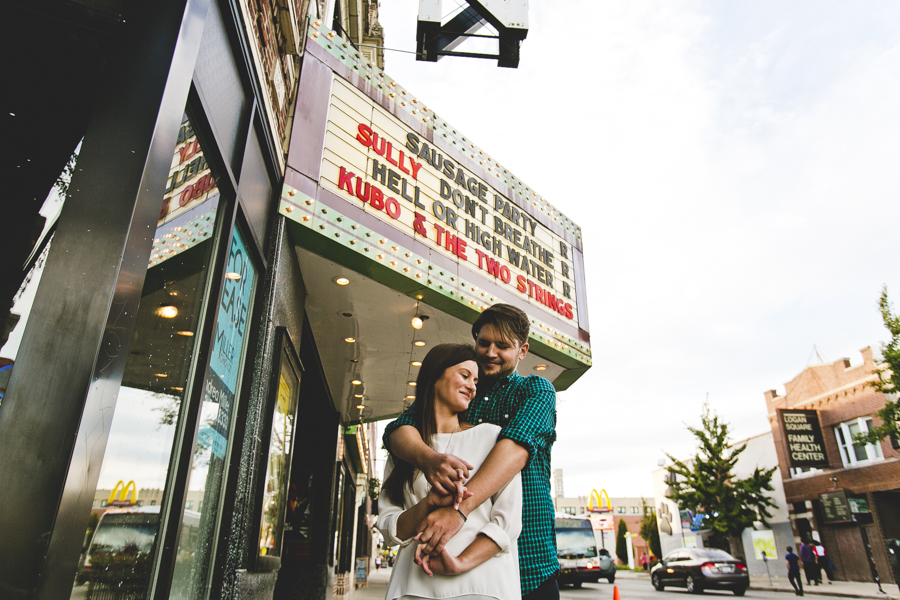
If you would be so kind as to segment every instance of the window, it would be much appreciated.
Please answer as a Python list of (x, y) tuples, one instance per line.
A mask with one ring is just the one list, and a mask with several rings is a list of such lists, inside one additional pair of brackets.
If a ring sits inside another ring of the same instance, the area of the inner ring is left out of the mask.
[(634, 506), (631, 507), (631, 514), (640, 514), (640, 507)]
[(648, 506), (646, 507), (645, 508), (645, 514), (648, 515), (655, 514), (655, 507), (652, 507)]
[(845, 467), (867, 463), (871, 461), (883, 459), (880, 444), (868, 444), (854, 443), (853, 437), (861, 433), (867, 433), (874, 426), (871, 417), (861, 417), (840, 424), (834, 427), (836, 437), (840, 450), (842, 462)]
[(579, 514), (585, 514), (585, 509), (584, 507), (580, 507), (579, 510)]
[(620, 507), (616, 507), (616, 513), (619, 514), (625, 514), (626, 510), (625, 511), (625, 507), (619, 506)]

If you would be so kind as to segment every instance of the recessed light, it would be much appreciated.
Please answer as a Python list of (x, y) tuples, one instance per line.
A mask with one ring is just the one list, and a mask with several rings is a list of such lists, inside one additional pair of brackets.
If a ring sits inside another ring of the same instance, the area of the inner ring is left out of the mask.
[(355, 394), (354, 397), (358, 398), (362, 398), (363, 396), (363, 394)]
[(414, 400), (415, 398), (415, 396), (413, 395), (408, 395), (407, 394), (406, 399)]
[(352, 337), (346, 337), (348, 338), (344, 338), (344, 341), (348, 343), (352, 343), (356, 342), (356, 339)]
[(411, 323), (411, 324), (413, 328), (418, 330), (422, 328), (424, 324), (423, 320), (419, 317), (417, 316), (412, 318)]
[(171, 387), (170, 389), (177, 391), (182, 391), (185, 389), (182, 387)]
[(228, 272), (224, 275), (226, 279), (235, 280), (239, 280), (241, 279), (241, 275), (239, 273), (233, 272)]
[(426, 342), (422, 340), (418, 340), (420, 341), (415, 341), (414, 344), (416, 346), (421, 347), (426, 345)]
[(357, 409), (362, 410), (366, 407), (365, 406), (361, 404), (359, 405), (357, 405)]
[(335, 284), (339, 285), (344, 286), (348, 285), (350, 282), (349, 278), (343, 277), (337, 277), (332, 280)]
[(355, 379), (351, 381), (351, 384), (356, 385), (361, 385), (362, 383), (362, 381), (357, 379)]
[(408, 381), (408, 385), (411, 386), (415, 387), (417, 385), (416, 381)]
[(168, 377), (169, 376), (165, 373), (155, 373), (154, 375), (155, 377), (164, 378)]
[(547, 369), (549, 367), (548, 366), (544, 364), (541, 364), (534, 367), (534, 370), (539, 371), (543, 371)]
[(170, 304), (163, 304), (158, 307), (155, 313), (159, 316), (165, 318), (174, 318), (178, 313), (178, 309), (174, 306)]
[(193, 337), (195, 335), (194, 332), (190, 331), (178, 331), (177, 334), (181, 336), (189, 337)]
[(423, 364), (422, 363), (421, 361), (412, 361), (411, 364), (412, 366), (419, 367)]

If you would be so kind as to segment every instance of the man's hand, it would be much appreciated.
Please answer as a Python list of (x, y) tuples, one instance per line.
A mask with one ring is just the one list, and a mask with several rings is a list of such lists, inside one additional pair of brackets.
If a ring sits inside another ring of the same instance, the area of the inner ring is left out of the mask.
[(474, 468), (471, 464), (455, 456), (447, 454), (434, 453), (427, 458), (420, 460), (422, 470), (428, 482), (440, 492), (446, 495), (454, 495), (458, 498), (457, 503), (462, 500), (461, 495), (462, 491), (461, 487), (469, 477), (469, 471)]
[(420, 543), (416, 550), (415, 560), (416, 564), (421, 565), (421, 556), (426, 555), (439, 555), (444, 549), (448, 541), (454, 537), (462, 527), (465, 522), (461, 514), (451, 507), (444, 507), (431, 512), (417, 528), (418, 534), (416, 538)]
[(439, 508), (452, 506), (456, 510), (460, 501), (472, 496), (473, 494), (467, 490), (463, 485), (461, 499), (456, 495), (444, 495), (435, 488), (430, 489), (425, 499), (426, 506), (430, 512)]

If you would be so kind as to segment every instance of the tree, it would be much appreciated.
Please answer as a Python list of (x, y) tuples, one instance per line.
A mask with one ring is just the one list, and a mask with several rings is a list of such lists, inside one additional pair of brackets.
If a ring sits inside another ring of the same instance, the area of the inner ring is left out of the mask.
[[(888, 297), (887, 287), (884, 285), (879, 302), (879, 307), (885, 328), (889, 331), (891, 336), (889, 342), (881, 344), (882, 365), (874, 371), (878, 374), (878, 381), (868, 382), (871, 387), (885, 394), (895, 394), (900, 393), (900, 317), (893, 312), (893, 308)], [(885, 407), (875, 413), (882, 423), (874, 426), (867, 434), (859, 434), (853, 437), (855, 442), (862, 443), (876, 444), (889, 437), (894, 441), (895, 445), (900, 444), (900, 401), (887, 400)]]
[(775, 502), (764, 492), (773, 490), (771, 482), (775, 468), (761, 470), (757, 466), (752, 475), (744, 480), (735, 477), (734, 470), (739, 456), (747, 446), (733, 447), (729, 439), (729, 426), (718, 418), (705, 403), (701, 420), (701, 428), (687, 428), (699, 440), (698, 454), (688, 461), (684, 462), (667, 455), (674, 465), (666, 469), (675, 476), (670, 484), (671, 492), (668, 496), (682, 508), (705, 514), (702, 527), (712, 531), (713, 543), (726, 544), (731, 553), (741, 559), (745, 559), (741, 537), (742, 531), (758, 520), (763, 522), (772, 516), (767, 509), (775, 507)]
[(628, 564), (628, 556), (626, 538), (626, 534), (628, 531), (627, 526), (624, 519), (620, 519), (616, 537), (616, 555), (623, 564)]
[(642, 497), (642, 503), (644, 507), (645, 516), (643, 518), (640, 529), (640, 536), (647, 542), (651, 555), (660, 558), (662, 553), (657, 520), (655, 512), (648, 511)]

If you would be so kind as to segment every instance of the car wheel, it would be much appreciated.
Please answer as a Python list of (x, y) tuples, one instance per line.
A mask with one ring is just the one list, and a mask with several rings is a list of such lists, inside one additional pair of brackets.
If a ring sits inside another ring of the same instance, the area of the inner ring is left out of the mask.
[(694, 594), (699, 594), (703, 591), (701, 587), (697, 584), (692, 576), (688, 575), (686, 579), (686, 587), (688, 592)]
[(737, 596), (744, 596), (746, 592), (747, 588), (739, 588), (734, 590), (733, 591), (734, 595)]
[(612, 577), (608, 577), (607, 579), (610, 584), (613, 584), (615, 580), (615, 576), (610, 576)]
[(658, 574), (654, 573), (651, 578), (652, 586), (658, 591), (663, 591), (665, 586), (661, 582), (659, 578)]
[(582, 587), (582, 582), (575, 582), (572, 585), (574, 586), (572, 587), (577, 589)]

